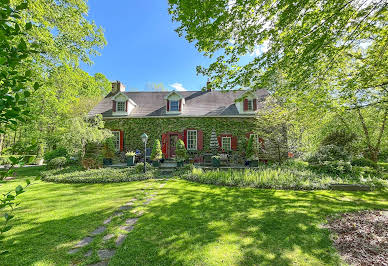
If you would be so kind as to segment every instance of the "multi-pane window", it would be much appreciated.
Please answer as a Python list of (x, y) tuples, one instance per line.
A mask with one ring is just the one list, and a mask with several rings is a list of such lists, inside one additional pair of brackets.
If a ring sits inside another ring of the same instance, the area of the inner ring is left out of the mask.
[(179, 101), (172, 100), (171, 102), (170, 100), (170, 111), (179, 111)]
[(119, 112), (124, 112), (125, 110), (125, 102), (121, 101), (119, 101), (115, 104), (117, 105), (116, 107), (116, 111)]
[(187, 133), (187, 150), (197, 150), (197, 130), (188, 130)]
[(232, 150), (231, 149), (231, 137), (222, 137), (222, 149), (228, 151)]
[(248, 99), (247, 103), (248, 101), (248, 107), (247, 105), (248, 109), (246, 110), (251, 111), (253, 111), (253, 99)]
[(116, 152), (117, 151), (121, 150), (120, 149), (120, 132), (118, 131), (112, 131), (113, 135), (113, 140)]
[(254, 143), (258, 144), (259, 142), (258, 135), (256, 134), (250, 134), (250, 138), (253, 138)]

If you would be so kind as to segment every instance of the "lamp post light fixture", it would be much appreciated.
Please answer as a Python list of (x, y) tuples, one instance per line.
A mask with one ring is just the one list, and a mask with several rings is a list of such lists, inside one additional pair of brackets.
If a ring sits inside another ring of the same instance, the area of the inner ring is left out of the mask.
[(145, 133), (144, 132), (141, 136), (141, 139), (144, 144), (144, 174), (146, 171), (146, 147), (148, 139), (148, 135)]

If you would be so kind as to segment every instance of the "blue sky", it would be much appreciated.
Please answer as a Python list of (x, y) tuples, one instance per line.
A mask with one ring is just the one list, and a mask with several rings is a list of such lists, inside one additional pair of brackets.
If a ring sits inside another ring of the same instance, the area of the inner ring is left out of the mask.
[(163, 84), (165, 88), (171, 90), (180, 86), (187, 90), (200, 90), (206, 83), (206, 77), (196, 75), (196, 65), (207, 65), (210, 61), (199, 53), (195, 48), (193, 43), (189, 43), (183, 38), (178, 36), (174, 30), (178, 25), (173, 23), (167, 9), (167, 0), (113, 0), (109, 1), (89, 0), (89, 20), (94, 20), (96, 24), (102, 26), (105, 31), (105, 37), (108, 43), (101, 52), (101, 56), (93, 58), (94, 66), (83, 66), (84, 70), (92, 74), (99, 72), (104, 74), (109, 80), (121, 80), (125, 85), (127, 90), (149, 90), (152, 84)]

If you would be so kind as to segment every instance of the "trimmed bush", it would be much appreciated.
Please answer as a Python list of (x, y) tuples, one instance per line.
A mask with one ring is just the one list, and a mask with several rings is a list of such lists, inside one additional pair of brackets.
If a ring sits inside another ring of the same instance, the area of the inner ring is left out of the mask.
[(154, 168), (149, 168), (146, 174), (142, 173), (137, 173), (135, 168), (127, 168), (121, 169), (109, 168), (105, 168), (79, 171), (78, 169), (73, 167), (69, 167), (61, 170), (50, 170), (42, 173), (43, 181), (62, 183), (104, 183), (127, 182), (132, 181), (143, 180), (158, 177), (158, 170), (152, 169)]
[[(135, 165), (135, 169), (136, 173), (143, 173), (144, 169), (144, 163), (138, 163)], [(150, 164), (146, 162), (146, 169), (147, 171), (151, 169), (153, 167)]]
[(155, 139), (152, 151), (150, 158), (151, 160), (155, 161), (159, 161), (162, 157), (161, 143), (160, 143), (159, 139)]
[(59, 157), (51, 159), (47, 165), (50, 169), (62, 168), (66, 165), (67, 161), (68, 160), (64, 157)]
[(320, 147), (318, 151), (307, 159), (308, 162), (312, 164), (322, 164), (323, 162), (332, 161), (349, 161), (349, 156), (344, 150), (344, 149), (335, 145), (328, 145)]

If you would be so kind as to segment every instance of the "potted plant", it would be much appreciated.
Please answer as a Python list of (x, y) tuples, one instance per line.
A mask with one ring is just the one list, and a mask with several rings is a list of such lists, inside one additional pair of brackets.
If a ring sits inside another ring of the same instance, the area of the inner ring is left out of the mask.
[(103, 151), (103, 164), (106, 165), (112, 165), (113, 161), (114, 153), (114, 145), (113, 140), (112, 138), (108, 138), (105, 142), (104, 144)]
[(215, 155), (211, 157), (212, 161), (212, 166), (215, 167), (219, 167), (220, 165), (220, 156), (216, 155)]
[(255, 140), (253, 135), (251, 135), (248, 141), (246, 151), (246, 159), (247, 157), (249, 167), (258, 167), (258, 160), (257, 155), (258, 151), (257, 150), (257, 144)]
[(135, 158), (136, 153), (132, 151), (130, 151), (125, 154), (127, 163), (127, 166), (134, 166)]
[(152, 161), (152, 165), (155, 167), (159, 167), (160, 165), (160, 161), (162, 158), (162, 154), (161, 145), (159, 139), (155, 139), (151, 155), (150, 157)]
[(176, 145), (176, 151), (175, 149), (177, 165), (178, 167), (182, 167), (187, 157), (187, 152), (183, 141), (179, 139)]

